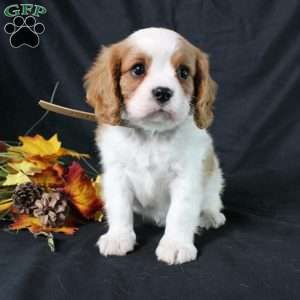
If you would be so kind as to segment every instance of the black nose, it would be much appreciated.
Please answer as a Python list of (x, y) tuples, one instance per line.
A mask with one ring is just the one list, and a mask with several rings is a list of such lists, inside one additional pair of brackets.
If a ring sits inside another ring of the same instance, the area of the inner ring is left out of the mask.
[(156, 100), (161, 104), (163, 104), (167, 102), (172, 97), (173, 93), (174, 92), (170, 89), (166, 87), (157, 87), (152, 90), (152, 93)]

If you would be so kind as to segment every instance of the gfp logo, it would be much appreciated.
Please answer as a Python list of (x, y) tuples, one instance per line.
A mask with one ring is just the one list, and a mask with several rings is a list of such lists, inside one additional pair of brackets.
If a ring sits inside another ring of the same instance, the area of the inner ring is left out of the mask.
[(42, 23), (37, 21), (36, 17), (37, 18), (47, 13), (47, 9), (41, 5), (25, 4), (14, 4), (6, 7), (3, 14), (7, 17), (13, 18), (12, 22), (8, 22), (4, 27), (5, 32), (10, 35), (9, 39), (10, 43), (13, 48), (18, 48), (22, 46), (27, 46), (33, 48), (38, 47), (40, 40), (40, 35), (45, 31), (45, 27)]

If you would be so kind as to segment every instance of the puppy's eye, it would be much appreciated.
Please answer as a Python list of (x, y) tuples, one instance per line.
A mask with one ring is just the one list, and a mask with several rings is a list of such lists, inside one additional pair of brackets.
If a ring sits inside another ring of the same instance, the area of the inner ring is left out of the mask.
[(140, 63), (136, 64), (131, 68), (131, 73), (134, 77), (138, 77), (143, 75), (145, 72), (145, 68), (144, 64)]
[(190, 72), (188, 67), (184, 65), (181, 65), (177, 70), (177, 75), (182, 79), (186, 80), (189, 76)]

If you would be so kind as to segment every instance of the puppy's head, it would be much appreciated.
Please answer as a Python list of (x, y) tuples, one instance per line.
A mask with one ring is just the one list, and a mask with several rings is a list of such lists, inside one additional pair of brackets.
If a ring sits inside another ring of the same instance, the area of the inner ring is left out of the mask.
[(99, 123), (106, 123), (118, 126), (123, 118), (137, 126), (142, 128), (162, 131), (174, 128), (184, 121), (190, 113), (194, 113), (194, 120), (199, 128), (206, 128), (211, 124), (213, 117), (212, 107), (215, 97), (216, 85), (209, 75), (209, 65), (207, 55), (191, 44), (176, 32), (161, 28), (149, 28), (137, 31), (124, 40), (101, 50), (94, 64), (85, 76), (85, 85), (87, 102), (94, 107)]

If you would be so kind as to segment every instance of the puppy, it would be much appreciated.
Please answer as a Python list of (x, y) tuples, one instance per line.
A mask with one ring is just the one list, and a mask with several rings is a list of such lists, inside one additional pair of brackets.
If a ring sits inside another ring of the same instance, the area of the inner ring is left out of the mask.
[(147, 28), (135, 32), (125, 39), (101, 50), (94, 64), (85, 76), (86, 100), (95, 110), (98, 121), (98, 127), (96, 131), (96, 142), (101, 154), (103, 169), (103, 187), (105, 206), (109, 228), (107, 233), (101, 236), (97, 244), (102, 255), (125, 255), (134, 248), (137, 239), (134, 231), (133, 212), (137, 213), (161, 226), (166, 228), (156, 250), (156, 255), (159, 260), (171, 264), (180, 264), (196, 259), (197, 250), (193, 242), (198, 227), (217, 228), (225, 223), (220, 195), (223, 184), (222, 174), (213, 146), (212, 140), (206, 129), (213, 120), (212, 108), (216, 92), (216, 83), (210, 78), (208, 57), (204, 52), (194, 46), (176, 32), (162, 28)]

